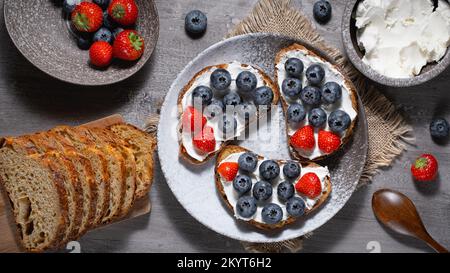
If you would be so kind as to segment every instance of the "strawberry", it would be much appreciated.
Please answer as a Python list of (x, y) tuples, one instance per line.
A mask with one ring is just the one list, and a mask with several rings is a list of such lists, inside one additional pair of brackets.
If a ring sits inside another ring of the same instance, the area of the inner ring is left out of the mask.
[(431, 181), (435, 179), (437, 175), (438, 171), (438, 163), (436, 159), (433, 155), (429, 154), (423, 154), (415, 160), (411, 167), (411, 172), (415, 180), (420, 181)]
[(103, 22), (103, 12), (101, 8), (97, 5), (93, 3), (89, 2), (82, 2), (78, 5), (77, 5), (71, 15), (71, 20), (74, 26), (78, 31), (83, 32), (94, 32), (98, 30), (102, 26)]
[(314, 129), (311, 125), (307, 125), (297, 130), (293, 136), (292, 135), (290, 139), (290, 143), (295, 149), (309, 150), (313, 149), (315, 145), (314, 133)]
[(295, 186), (296, 191), (300, 194), (304, 195), (309, 198), (313, 199), (317, 197), (321, 194), (322, 190), (321, 182), (318, 176), (314, 173), (309, 172), (311, 173), (307, 173), (301, 177), (298, 181)]
[(341, 144), (341, 140), (340, 136), (334, 133), (328, 131), (322, 130), (320, 130), (318, 136), (318, 143), (319, 149), (323, 152), (327, 154), (329, 154), (335, 151), (339, 148)]
[(112, 19), (113, 19), (120, 24), (124, 25), (125, 26), (129, 26), (135, 24), (136, 21), (138, 16), (138, 8), (134, 0), (112, 0), (108, 8), (108, 13)]
[(125, 30), (120, 32), (115, 39), (113, 46), (114, 52), (114, 56), (120, 59), (124, 60), (133, 61), (139, 59), (142, 55), (145, 47), (144, 40), (136, 31), (132, 30)]
[(198, 150), (203, 153), (209, 153), (214, 151), (215, 150), (216, 142), (213, 128), (209, 127), (210, 126), (205, 126), (202, 130), (195, 135), (194, 134), (193, 143), (194, 147)]
[(111, 63), (113, 55), (113, 49), (111, 45), (107, 42), (103, 41), (97, 41), (91, 46), (89, 51), (90, 59), (91, 64), (98, 67), (105, 67), (109, 65)]
[(184, 112), (182, 116), (182, 126), (184, 131), (191, 132), (196, 132), (200, 130), (204, 127), (207, 122), (207, 121), (206, 117), (201, 114), (197, 109), (191, 106), (189, 106)]
[(229, 181), (227, 182), (233, 181), (237, 174), (239, 168), (238, 163), (232, 162), (225, 162), (221, 164), (220, 164), (217, 170), (221, 177), (227, 181)]

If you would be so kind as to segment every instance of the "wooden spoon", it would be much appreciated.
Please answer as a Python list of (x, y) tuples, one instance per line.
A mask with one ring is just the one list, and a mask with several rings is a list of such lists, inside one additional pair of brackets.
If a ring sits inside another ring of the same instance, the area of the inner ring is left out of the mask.
[(406, 196), (399, 192), (387, 189), (383, 189), (373, 193), (372, 203), (372, 207), (375, 215), (379, 221), (396, 232), (422, 240), (439, 253), (448, 253), (448, 250), (441, 245), (432, 238), (427, 231), (421, 219), (413, 202)]

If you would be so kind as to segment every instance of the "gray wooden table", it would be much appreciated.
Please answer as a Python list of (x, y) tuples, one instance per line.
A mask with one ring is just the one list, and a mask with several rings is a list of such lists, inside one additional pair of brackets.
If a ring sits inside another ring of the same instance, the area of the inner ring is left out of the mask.
[[(156, 0), (161, 24), (160, 38), (153, 56), (144, 68), (133, 77), (119, 84), (103, 87), (85, 88), (64, 83), (49, 77), (34, 67), (16, 50), (5, 29), (2, 10), (0, 17), (0, 135), (21, 134), (49, 128), (62, 124), (76, 125), (114, 113), (120, 113), (131, 123), (142, 126), (148, 114), (157, 112), (171, 83), (186, 64), (205, 48), (221, 40), (230, 29), (250, 12), (257, 0)], [(380, 226), (374, 217), (370, 206), (372, 193), (378, 189), (386, 187), (398, 190), (409, 196), (416, 204), (431, 234), (446, 247), (450, 247), (450, 145), (437, 145), (429, 138), (428, 125), (433, 115), (437, 114), (450, 119), (450, 70), (446, 70), (440, 77), (422, 86), (403, 89), (384, 89), (385, 93), (408, 118), (413, 126), (417, 142), (389, 168), (383, 170), (374, 180), (372, 184), (357, 191), (338, 215), (316, 232), (313, 237), (305, 241), (303, 252), (369, 252), (368, 245), (380, 246), (382, 252), (430, 252), (429, 248), (418, 241), (394, 234)], [(243, 252), (240, 243), (222, 236), (204, 227), (190, 216), (179, 204), (168, 187), (158, 165), (152, 193), (153, 209), (151, 214), (92, 232), (80, 240), (82, 252)], [(428, 185), (417, 185), (412, 182), (409, 171), (410, 162), (421, 152), (430, 152), (436, 155), (440, 163), (440, 178), (436, 183)], [(194, 8), (204, 10), (208, 16), (208, 31), (202, 39), (192, 40), (184, 34), (184, 15)], [(333, 1), (333, 19), (329, 24), (317, 27), (327, 41), (341, 48), (340, 23), (345, 0)], [(312, 5), (315, 0), (295, 0), (295, 6), (312, 18)]]

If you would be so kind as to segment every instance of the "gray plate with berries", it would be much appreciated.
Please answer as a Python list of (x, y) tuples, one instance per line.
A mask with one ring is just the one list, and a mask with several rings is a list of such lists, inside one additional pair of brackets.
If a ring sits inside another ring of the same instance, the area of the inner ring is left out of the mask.
[[(141, 57), (134, 61), (126, 61), (113, 58), (111, 64), (101, 68), (92, 65), (90, 58), (89, 47), (97, 30), (89, 33), (81, 33), (74, 28), (69, 15), (76, 3), (83, 2), (79, 0), (34, 0), (26, 1), (4, 0), (4, 15), (6, 27), (13, 42), (21, 53), (34, 65), (47, 74), (66, 82), (91, 86), (112, 84), (123, 80), (131, 76), (141, 69), (150, 57), (156, 45), (159, 34), (159, 20), (156, 7), (153, 0), (135, 0), (138, 15), (134, 25), (122, 25), (110, 19), (102, 20), (100, 29), (108, 29), (114, 37), (114, 32), (118, 33), (119, 29), (135, 29), (144, 40), (145, 46)], [(82, 1), (99, 3), (101, 16), (104, 18), (110, 0)], [(98, 33), (104, 39), (109, 39), (105, 33)]]
[[(306, 42), (278, 35), (261, 33), (244, 35), (231, 38), (211, 46), (190, 62), (173, 83), (167, 95), (161, 111), (161, 116), (158, 134), (158, 151), (162, 169), (169, 186), (180, 203), (194, 218), (209, 228), (219, 233), (234, 239), (250, 242), (276, 242), (299, 237), (315, 230), (332, 218), (347, 202), (356, 188), (361, 176), (366, 161), (368, 145), (367, 122), (363, 108), (359, 107), (357, 124), (352, 137), (342, 150), (328, 159), (318, 163), (328, 166), (331, 172), (332, 190), (331, 196), (322, 207), (307, 216), (299, 218), (295, 223), (274, 231), (261, 230), (241, 221), (236, 220), (219, 195), (214, 182), (214, 171), (215, 157), (202, 165), (194, 165), (180, 158), (177, 136), (177, 126), (178, 122), (177, 103), (179, 92), (197, 72), (210, 65), (237, 61), (258, 66), (273, 78), (275, 57), (279, 50), (295, 43), (300, 43), (328, 60), (327, 55)], [(281, 106), (272, 111), (270, 122), (258, 127), (258, 137), (252, 137), (256, 132), (249, 132), (248, 138), (234, 143), (249, 149), (258, 154), (270, 159), (290, 159), (285, 131), (285, 124)]]

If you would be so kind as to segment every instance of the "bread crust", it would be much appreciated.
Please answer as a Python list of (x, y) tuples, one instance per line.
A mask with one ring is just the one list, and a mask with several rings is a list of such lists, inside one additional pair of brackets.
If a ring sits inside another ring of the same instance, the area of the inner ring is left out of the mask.
[[(217, 170), (221, 162), (229, 156), (236, 153), (247, 152), (250, 151), (240, 146), (230, 145), (221, 150), (217, 157), (215, 168), (215, 181), (216, 187), (219, 193), (226, 205), (232, 213), (234, 218), (234, 208), (229, 201), (222, 184), (220, 175)], [(248, 220), (238, 219), (241, 221), (246, 222), (260, 229), (267, 230), (272, 230), (281, 228), (293, 223), (298, 219), (294, 217), (288, 217), (287, 219), (280, 222), (274, 225), (258, 222), (252, 219)], [(311, 209), (306, 209), (304, 215), (307, 215), (314, 211), (322, 205), (328, 198), (332, 191), (331, 180), (328, 175), (325, 180), (326, 189), (325, 190), (321, 197)], [(322, 167), (317, 164), (313, 162), (307, 163), (302, 163), (302, 167)], [(278, 164), (285, 163), (287, 162), (284, 160), (277, 160)], [(258, 159), (261, 160), (264, 158), (258, 154)]]
[[(206, 73), (213, 68), (218, 68), (227, 69), (229, 64), (219, 64), (217, 65), (207, 66), (200, 71), (196, 73), (192, 79), (183, 88), (180, 93), (178, 97), (177, 103), (178, 109), (178, 120), (180, 120), (183, 112), (182, 100), (184, 96), (189, 90), (195, 82), (197, 78)], [(186, 160), (192, 164), (196, 165), (200, 165), (208, 161), (213, 157), (219, 153), (222, 149), (228, 145), (232, 141), (224, 141), (218, 150), (208, 155), (203, 161), (199, 161), (191, 157), (187, 152), (184, 146), (181, 141), (181, 134), (182, 132), (180, 126), (178, 126), (177, 130), (179, 140), (179, 154)], [(275, 84), (267, 74), (263, 70), (258, 67), (254, 65), (245, 64), (241, 64), (241, 67), (251, 67), (259, 72), (259, 73), (263, 79), (264, 85), (270, 87), (274, 93), (274, 97), (271, 106), (277, 105), (280, 98), (280, 94), (278, 84)], [(259, 114), (257, 111), (257, 115), (259, 119)]]
[[(277, 64), (279, 64), (282, 58), (287, 52), (300, 50), (307, 51), (309, 56), (310, 55), (317, 58), (328, 64), (339, 72), (342, 76), (344, 80), (344, 86), (349, 92), (350, 97), (352, 104), (353, 109), (358, 113), (358, 104), (356, 87), (354, 86), (352, 82), (342, 71), (339, 67), (328, 60), (302, 45), (295, 43), (280, 50), (277, 54), (275, 58), (275, 81), (278, 86), (278, 71)], [(303, 162), (307, 162), (311, 161), (315, 162), (323, 160), (331, 156), (336, 153), (343, 148), (350, 139), (353, 134), (354, 128), (356, 124), (357, 116), (352, 122), (350, 126), (347, 130), (343, 138), (340, 146), (337, 150), (330, 154), (326, 154), (322, 156), (312, 159), (306, 158), (300, 155), (290, 144), (290, 137), (288, 133), (288, 123), (286, 117), (285, 120), (286, 130), (286, 134), (288, 141), (288, 147), (292, 157), (299, 161)], [(286, 113), (289, 105), (283, 95), (281, 95), (281, 102), (284, 114)]]

